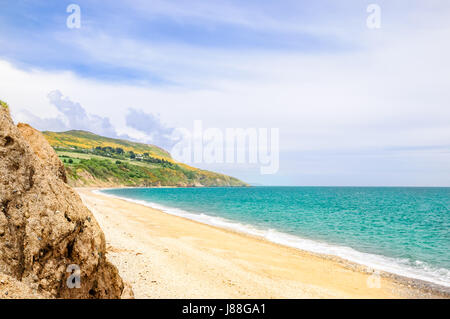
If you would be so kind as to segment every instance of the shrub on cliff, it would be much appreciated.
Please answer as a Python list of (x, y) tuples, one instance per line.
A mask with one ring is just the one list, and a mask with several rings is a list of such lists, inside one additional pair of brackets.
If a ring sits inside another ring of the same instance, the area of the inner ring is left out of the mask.
[(5, 102), (1, 100), (0, 101), (0, 106), (6, 109), (9, 109), (9, 105)]

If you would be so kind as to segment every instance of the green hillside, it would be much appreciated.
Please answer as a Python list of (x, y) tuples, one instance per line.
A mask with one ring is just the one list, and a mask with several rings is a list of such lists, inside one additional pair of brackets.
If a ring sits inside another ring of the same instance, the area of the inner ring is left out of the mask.
[(70, 131), (57, 133), (46, 131), (43, 133), (51, 145), (55, 148), (80, 149), (89, 149), (97, 147), (104, 147), (121, 148), (125, 151), (133, 151), (137, 154), (149, 153), (150, 155), (162, 158), (171, 158), (170, 154), (166, 151), (156, 146), (119, 139), (115, 139), (101, 136), (89, 132), (77, 130), (72, 130)]
[(173, 160), (168, 152), (157, 146), (104, 137), (83, 131), (70, 131), (58, 133), (45, 131), (44, 135), (56, 152), (65, 166), (69, 182), (72, 186), (142, 186), (146, 187), (153, 186), (248, 186), (247, 184), (235, 178), (225, 175), (195, 168)]

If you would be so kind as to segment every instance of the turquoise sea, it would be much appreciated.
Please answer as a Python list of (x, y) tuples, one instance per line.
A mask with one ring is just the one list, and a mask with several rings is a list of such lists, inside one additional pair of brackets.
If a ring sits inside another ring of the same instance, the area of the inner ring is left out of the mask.
[(274, 242), (319, 253), (331, 254), (378, 269), (450, 287), (450, 188), (335, 187), (252, 187), (248, 188), (139, 188), (102, 190), (102, 192), (158, 208), (170, 213), (221, 227), (229, 228), (263, 237)]

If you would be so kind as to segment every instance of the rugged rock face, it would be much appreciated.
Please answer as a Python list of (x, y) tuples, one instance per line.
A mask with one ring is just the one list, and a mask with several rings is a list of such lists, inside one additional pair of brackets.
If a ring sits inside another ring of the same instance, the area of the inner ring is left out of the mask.
[[(15, 126), (6, 108), (0, 108), (0, 272), (11, 277), (30, 288), (35, 292), (49, 295), (58, 298), (120, 298), (124, 286), (116, 268), (106, 260), (106, 253), (104, 234), (90, 211), (85, 207), (77, 194), (64, 182), (65, 178), (61, 173), (61, 165), (57, 161), (57, 156), (39, 132), (26, 125)], [(81, 271), (81, 288), (68, 288), (67, 281), (71, 273), (67, 272), (69, 265), (77, 265)]]
[(46, 298), (47, 299), (53, 297), (49, 293), (43, 292), (39, 293), (27, 285), (10, 276), (0, 273), (0, 299), (42, 299)]
[(57, 176), (67, 184), (67, 178), (65, 169), (63, 163), (59, 159), (52, 147), (48, 143), (44, 136), (38, 131), (27, 124), (22, 123), (18, 123), (17, 126), (25, 140), (28, 142), (36, 156), (38, 156), (45, 165), (49, 169)]

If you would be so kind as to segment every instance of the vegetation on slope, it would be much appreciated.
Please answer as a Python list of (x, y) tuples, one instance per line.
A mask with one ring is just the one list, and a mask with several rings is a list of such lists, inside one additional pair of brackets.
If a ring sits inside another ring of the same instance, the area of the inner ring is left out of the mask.
[(156, 146), (141, 143), (131, 142), (126, 140), (109, 138), (97, 135), (89, 132), (77, 130), (73, 130), (65, 132), (50, 132), (48, 131), (42, 132), (51, 145), (56, 149), (58, 148), (75, 150), (80, 149), (82, 150), (91, 149), (98, 147), (120, 148), (126, 152), (131, 151), (135, 152), (137, 154), (142, 154), (147, 153), (154, 157), (170, 159), (171, 157), (168, 152)]
[(7, 103), (1, 100), (0, 101), (0, 106), (6, 109), (9, 109), (9, 107)]
[(70, 183), (77, 186), (103, 185), (112, 186), (216, 186), (249, 186), (236, 178), (221, 174), (199, 169), (174, 161), (168, 152), (156, 146), (102, 137), (88, 132), (78, 131), (69, 131), (64, 133), (44, 132), (44, 136), (54, 148), (65, 166)]

